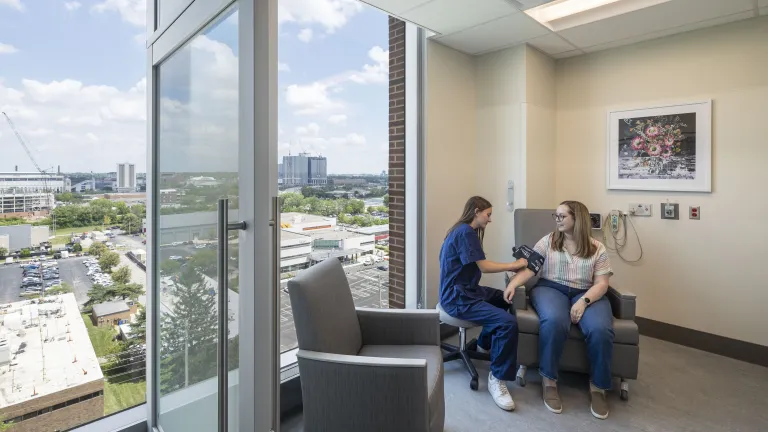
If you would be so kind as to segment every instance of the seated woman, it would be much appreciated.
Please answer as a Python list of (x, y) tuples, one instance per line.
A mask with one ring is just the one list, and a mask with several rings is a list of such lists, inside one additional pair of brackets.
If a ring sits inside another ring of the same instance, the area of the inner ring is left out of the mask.
[[(544, 404), (553, 413), (562, 413), (562, 405), (557, 389), (558, 368), (571, 324), (577, 324), (585, 336), (591, 371), (590, 391), (591, 399), (591, 412), (596, 418), (605, 419), (610, 414), (604, 391), (611, 389), (612, 378), (611, 367), (614, 334), (612, 324), (612, 312), (610, 302), (604, 296), (609, 288), (609, 277), (613, 274), (604, 244), (590, 237), (591, 227), (589, 212), (585, 205), (576, 201), (564, 201), (553, 215), (556, 222), (556, 230), (543, 238), (535, 245), (534, 250), (546, 258), (540, 273), (540, 280), (530, 293), (531, 302), (540, 319), (539, 342), (539, 371), (542, 376)], [(513, 276), (505, 292), (505, 299), (511, 301), (516, 287), (524, 284), (535, 274), (527, 268)]]
[(502, 409), (512, 411), (515, 406), (506, 386), (505, 380), (515, 380), (517, 365), (518, 330), (516, 317), (509, 313), (509, 303), (504, 300), (503, 291), (479, 285), (481, 273), (497, 273), (507, 271), (518, 271), (526, 267), (527, 261), (523, 259), (510, 263), (498, 263), (486, 259), (482, 246), (485, 228), (491, 222), (492, 206), (486, 199), (476, 196), (469, 199), (465, 205), (462, 216), (449, 230), (440, 251), (440, 303), (444, 311), (453, 317), (482, 325), (483, 329), (478, 339), (478, 347), (486, 351), (490, 351), (491, 365), (488, 381), (488, 388), (496, 404)]

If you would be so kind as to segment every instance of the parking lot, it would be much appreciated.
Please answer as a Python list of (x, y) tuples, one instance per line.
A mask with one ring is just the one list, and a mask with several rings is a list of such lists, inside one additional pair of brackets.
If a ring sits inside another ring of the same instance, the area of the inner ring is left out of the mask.
[[(87, 269), (83, 264), (85, 257), (71, 258), (57, 260), (59, 267), (60, 279), (73, 287), (73, 291), (77, 300), (78, 304), (83, 305), (88, 299), (87, 294), (91, 287), (91, 282), (86, 273)], [(22, 268), (17, 264), (0, 267), (0, 303), (6, 303), (20, 301), (23, 299), (20, 295), (20, 287), (22, 279)]]
[[(388, 297), (389, 273), (375, 268), (365, 268), (355, 272), (348, 272), (347, 276), (354, 301), (357, 307), (388, 308)], [(297, 347), (297, 340), (289, 296), (287, 292), (287, 282), (283, 282), (281, 294), (281, 312), (280, 316), (281, 326), (281, 353)]]

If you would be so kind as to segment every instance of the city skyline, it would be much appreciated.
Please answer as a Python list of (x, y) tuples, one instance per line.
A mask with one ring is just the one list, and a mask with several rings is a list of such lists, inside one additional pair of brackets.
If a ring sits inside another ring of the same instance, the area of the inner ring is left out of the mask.
[[(110, 1), (55, 2), (50, 5), (20, 0), (17, 8), (0, 2), (0, 107), (11, 116), (42, 170), (61, 165), (64, 172), (107, 172), (117, 161), (132, 161), (138, 172), (146, 172), (146, 102), (144, 13), (145, 2), (141, 0)], [(278, 104), (277, 146), (279, 156), (306, 151), (329, 157), (328, 173), (379, 173), (388, 166), (388, 32), (386, 15), (355, 0), (281, 0), (279, 5)], [(219, 25), (215, 35), (201, 38), (189, 47), (200, 60), (201, 68), (209, 67), (214, 76), (226, 76), (237, 61), (236, 13)], [(35, 171), (34, 166), (6, 124), (0, 124), (0, 146), (5, 156), (0, 163), (0, 171)], [(182, 169), (201, 172), (206, 158), (199, 154)], [(66, 55), (74, 50), (80, 53), (76, 56)], [(218, 171), (220, 167), (211, 166), (209, 171)]]

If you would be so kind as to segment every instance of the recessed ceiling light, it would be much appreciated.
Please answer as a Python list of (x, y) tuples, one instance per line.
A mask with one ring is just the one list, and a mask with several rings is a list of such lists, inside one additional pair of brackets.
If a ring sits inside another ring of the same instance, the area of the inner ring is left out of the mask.
[(671, 1), (672, 0), (558, 0), (524, 11), (532, 18), (554, 31), (559, 31), (563, 29), (609, 18), (615, 16), (654, 6)]
[(583, 12), (623, 0), (559, 0), (525, 11), (530, 16), (540, 22), (547, 23), (564, 17)]

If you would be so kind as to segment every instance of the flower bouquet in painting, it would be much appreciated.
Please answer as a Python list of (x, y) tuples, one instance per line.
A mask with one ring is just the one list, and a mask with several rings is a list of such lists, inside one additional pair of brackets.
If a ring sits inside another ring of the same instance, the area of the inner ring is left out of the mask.
[(619, 166), (619, 178), (634, 179), (694, 179), (696, 174), (695, 113), (682, 114), (620, 119)]

